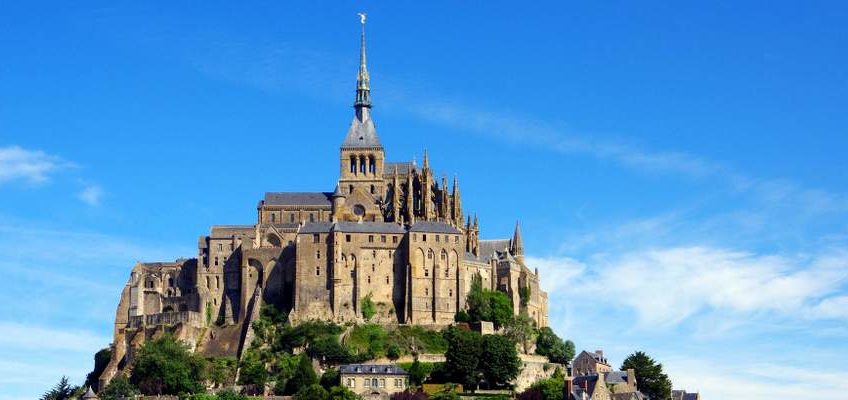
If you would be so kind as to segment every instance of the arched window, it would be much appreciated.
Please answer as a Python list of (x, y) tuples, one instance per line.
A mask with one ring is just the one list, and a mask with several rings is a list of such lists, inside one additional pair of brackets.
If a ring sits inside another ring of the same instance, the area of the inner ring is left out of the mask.
[(370, 156), (369, 159), (369, 172), (372, 174), (376, 174), (376, 164), (374, 156)]
[(169, 278), (168, 281), (168, 286), (170, 287), (174, 287), (174, 280), (173, 278)]
[(356, 156), (351, 156), (350, 159), (350, 173), (355, 174), (356, 174), (357, 170), (356, 165)]
[(272, 213), (270, 216), (272, 218), (270, 218), (272, 223), (275, 223), (276, 221), (276, 215)]
[(360, 156), (359, 163), (359, 172), (363, 174), (367, 173), (366, 172), (366, 159), (364, 155), (362, 156)]
[(209, 276), (206, 276), (206, 283), (207, 289), (211, 289)]
[(353, 185), (349, 185), (348, 192), (348, 194), (351, 194), (352, 193), (354, 189)]
[(444, 250), (441, 251), (441, 257), (440, 255), (441, 260), (446, 260), (447, 258), (447, 252)]
[(220, 288), (220, 277), (216, 276), (215, 281), (216, 279), (216, 289), (219, 288)]

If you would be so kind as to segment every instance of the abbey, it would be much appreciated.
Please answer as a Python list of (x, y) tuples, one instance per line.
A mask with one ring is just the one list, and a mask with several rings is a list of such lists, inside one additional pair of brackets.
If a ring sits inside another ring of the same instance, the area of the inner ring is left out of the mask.
[(521, 231), (517, 224), (511, 239), (481, 240), (479, 218), (464, 214), (458, 181), (434, 176), (426, 151), (421, 162), (388, 162), (373, 119), (363, 26), (353, 119), (339, 149), (339, 177), (328, 192), (269, 192), (258, 202), (255, 224), (234, 226), (212, 226), (210, 234), (199, 238), (197, 258), (158, 263), (138, 263), (132, 270), (116, 312), (112, 360), (100, 380), (106, 383), (129, 359), (133, 349), (163, 327), (195, 344), (197, 350), (209, 355), (238, 355), (251, 339), (250, 323), (257, 317), (261, 304), (273, 304), (287, 312), (292, 322), (317, 319), (345, 322), (364, 321), (363, 304), (372, 304), (375, 312), (370, 321), (385, 324), (418, 324), (438, 327), (453, 323), (456, 312), (464, 309), (466, 296), (476, 275), (486, 289), (503, 291), (512, 299), (515, 313), (525, 313), (540, 326), (547, 326), (547, 294), (540, 289), (538, 273), (525, 264)]

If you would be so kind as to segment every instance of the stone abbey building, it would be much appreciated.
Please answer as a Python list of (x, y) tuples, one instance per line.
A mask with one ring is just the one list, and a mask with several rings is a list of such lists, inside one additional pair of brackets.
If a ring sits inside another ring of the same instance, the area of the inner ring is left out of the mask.
[(103, 385), (132, 358), (132, 350), (163, 328), (196, 345), (196, 350), (209, 355), (238, 355), (252, 339), (250, 324), (258, 316), (260, 304), (274, 304), (288, 313), (291, 322), (318, 319), (346, 322), (363, 321), (362, 304), (369, 297), (377, 312), (370, 320), (385, 324), (418, 324), (438, 327), (453, 323), (456, 312), (465, 308), (465, 299), (474, 276), (479, 275), (484, 288), (502, 291), (512, 298), (516, 313), (525, 312), (540, 326), (547, 326), (547, 294), (540, 289), (538, 272), (525, 265), (521, 232), (517, 225), (511, 239), (481, 240), (479, 220), (464, 213), (458, 182), (435, 178), (425, 151), (422, 164), (388, 161), (372, 118), (369, 75), (366, 65), (364, 23), (353, 118), (339, 149), (339, 176), (333, 190), (325, 192), (268, 192), (257, 204), (257, 220), (251, 225), (213, 226), (208, 236), (199, 237), (197, 258), (136, 264), (123, 291), (116, 313), (112, 360), (101, 378)]

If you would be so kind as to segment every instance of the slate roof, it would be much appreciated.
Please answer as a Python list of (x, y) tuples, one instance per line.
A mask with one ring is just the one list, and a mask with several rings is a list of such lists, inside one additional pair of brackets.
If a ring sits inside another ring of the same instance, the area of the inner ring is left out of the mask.
[(382, 364), (348, 364), (339, 366), (339, 373), (350, 374), (358, 374), (369, 375), (373, 374), (386, 375), (406, 375), (407, 373), (404, 369), (396, 365)]
[(394, 170), (396, 166), (399, 175), (405, 175), (415, 168), (414, 164), (411, 162), (385, 162), (384, 165), (384, 176), (390, 176), (394, 174)]
[(576, 389), (580, 389), (585, 390), (589, 397), (592, 397), (596, 388), (596, 385), (598, 381), (598, 375), (593, 374), (589, 375), (577, 376), (573, 378), (573, 387)]
[(403, 227), (395, 223), (389, 222), (360, 222), (338, 221), (333, 227), (333, 231), (360, 233), (378, 233), (401, 234), (406, 233)]
[(216, 225), (211, 227), (210, 237), (217, 238), (229, 238), (234, 235), (239, 234), (248, 234), (252, 233), (254, 229), (254, 225)]
[(270, 205), (318, 206), (331, 206), (333, 192), (266, 192), (264, 198), (265, 204)]
[(628, 383), (627, 380), (628, 376), (626, 371), (612, 371), (605, 374), (605, 382), (613, 384), (624, 383)]
[(425, 232), (455, 234), (461, 233), (458, 229), (448, 224), (442, 222), (424, 221), (420, 221), (412, 225), (409, 232)]
[(332, 229), (333, 223), (331, 222), (308, 222), (303, 225), (297, 233), (327, 233)]
[(355, 115), (346, 136), (341, 146), (344, 149), (367, 148), (382, 147), (375, 128), (373, 121), (370, 117), (361, 122)]

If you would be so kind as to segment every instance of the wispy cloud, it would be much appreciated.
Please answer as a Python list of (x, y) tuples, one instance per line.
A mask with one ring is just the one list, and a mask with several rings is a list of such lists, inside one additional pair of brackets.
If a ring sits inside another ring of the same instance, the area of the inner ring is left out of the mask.
[(81, 201), (90, 206), (98, 206), (104, 193), (103, 189), (98, 185), (87, 185), (83, 190), (78, 193), (78, 197)]
[[(551, 276), (556, 279), (542, 279), (548, 290), (578, 299), (589, 293), (606, 293), (598, 302), (609, 300), (618, 307), (625, 306), (635, 311), (641, 326), (662, 329), (676, 325), (702, 312), (719, 312), (725, 315), (748, 315), (765, 312), (777, 313), (781, 315), (808, 315), (812, 317), (838, 317), (847, 315), (838, 311), (838, 306), (845, 302), (844, 298), (829, 298), (844, 287), (848, 279), (848, 251), (825, 252), (821, 254), (789, 256), (753, 253), (719, 248), (697, 247), (684, 247), (638, 251), (613, 255), (599, 254), (582, 263), (569, 258), (553, 259), (530, 259), (531, 265), (539, 266), (543, 276)], [(563, 286), (562, 275), (568, 276), (568, 291)]]
[(51, 175), (62, 168), (74, 165), (63, 160), (59, 157), (48, 154), (40, 150), (29, 150), (14, 145), (12, 146), (0, 147), (0, 184), (16, 181), (22, 181), (29, 184), (38, 184), (43, 183), (49, 180)]

